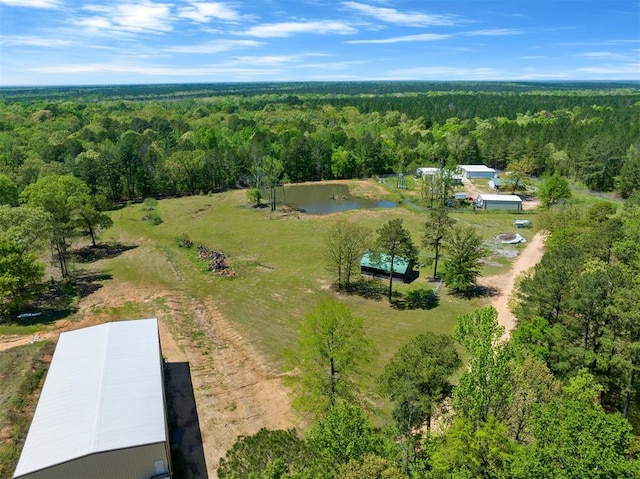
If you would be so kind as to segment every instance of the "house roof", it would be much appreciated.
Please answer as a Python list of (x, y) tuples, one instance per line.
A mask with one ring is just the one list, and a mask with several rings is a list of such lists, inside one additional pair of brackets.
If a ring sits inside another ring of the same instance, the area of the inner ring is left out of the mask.
[(18, 477), (92, 454), (137, 446), (165, 442), (167, 438), (161, 358), (157, 318), (107, 323), (60, 334), (58, 342), (14, 477)]
[[(388, 272), (389, 270), (391, 260), (391, 256), (384, 254), (377, 254), (368, 252), (363, 255), (361, 262), (361, 266), (383, 270)], [(406, 274), (411, 262), (411, 261), (403, 257), (395, 256), (393, 263), (393, 271), (397, 274)]]
[(459, 165), (458, 167), (468, 172), (490, 172), (495, 173), (496, 171), (495, 169), (488, 167), (485, 165)]
[(510, 195), (488, 194), (484, 194), (484, 193), (477, 196), (484, 201), (488, 201), (511, 202), (517, 202), (521, 203), (522, 199), (516, 195)]

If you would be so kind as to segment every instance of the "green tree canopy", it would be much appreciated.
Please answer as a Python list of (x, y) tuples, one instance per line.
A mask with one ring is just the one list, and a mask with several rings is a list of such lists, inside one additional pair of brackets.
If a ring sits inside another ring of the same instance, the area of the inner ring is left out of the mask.
[(538, 188), (537, 195), (541, 202), (543, 207), (547, 208), (563, 200), (571, 198), (572, 194), (567, 179), (556, 173), (552, 176), (542, 181)]
[(332, 225), (327, 234), (326, 244), (327, 266), (329, 270), (334, 276), (336, 284), (340, 289), (348, 289), (350, 285), (352, 276), (359, 271), (360, 260), (367, 249), (368, 240), (370, 233), (369, 229), (352, 222), (342, 220)]
[(0, 173), (0, 205), (16, 205), (18, 201), (18, 187), (7, 175)]
[[(234, 444), (220, 461), (217, 473), (220, 479), (266, 479), (286, 477), (286, 473), (295, 476), (295, 474), (312, 468), (314, 460), (312, 453), (298, 436), (294, 430), (270, 430), (263, 428), (251, 436), (240, 436)], [(271, 471), (271, 477), (265, 475), (265, 471)]]
[(497, 311), (492, 307), (485, 307), (468, 314), (461, 315), (457, 318), (453, 333), (453, 337), (468, 350), (469, 358), (469, 367), (462, 374), (454, 393), (454, 407), (458, 414), (468, 419), (477, 427), (491, 416), (500, 420), (505, 418), (510, 394), (510, 354), (506, 344), (500, 341), (505, 329), (497, 323)]
[(374, 246), (377, 253), (387, 254), (389, 258), (389, 285), (388, 298), (390, 302), (392, 298), (393, 272), (394, 261), (396, 257), (402, 257), (408, 260), (415, 260), (417, 255), (417, 249), (414, 245), (411, 237), (411, 233), (403, 226), (403, 220), (399, 218), (391, 220), (387, 223), (377, 230), (378, 236)]
[(320, 302), (314, 310), (304, 318), (300, 326), (298, 344), (294, 359), (301, 372), (300, 387), (300, 394), (294, 403), (301, 408), (317, 413), (327, 411), (329, 407), (338, 404), (340, 400), (349, 400), (353, 397), (356, 388), (354, 378), (360, 371), (361, 365), (369, 361), (373, 351), (372, 343), (365, 334), (362, 319), (354, 317), (346, 305), (333, 299), (327, 299)]
[(512, 477), (519, 479), (586, 479), (635, 478), (640, 474), (640, 464), (635, 460), (627, 459), (632, 438), (630, 424), (617, 413), (608, 414), (595, 401), (599, 388), (592, 377), (584, 371), (569, 381), (562, 396), (544, 406), (537, 416), (534, 429), (535, 440), (531, 445), (521, 448), (515, 456), (512, 468)]
[(480, 260), (485, 256), (485, 251), (480, 237), (473, 226), (454, 226), (451, 231), (451, 234), (447, 236), (444, 243), (444, 247), (447, 256), (444, 264), (443, 273), (444, 282), (455, 292), (459, 294), (469, 294), (476, 285), (477, 278), (480, 274)]
[(384, 453), (385, 444), (382, 436), (371, 428), (361, 409), (343, 402), (335, 406), (331, 406), (326, 415), (311, 425), (306, 435), (306, 440), (309, 448), (326, 461), (329, 468), (336, 468), (353, 460), (358, 460), (369, 454), (375, 454), (379, 455)]
[(44, 272), (44, 265), (38, 262), (35, 255), (28, 253), (24, 253), (21, 247), (11, 242), (0, 240), (0, 316), (7, 316), (21, 307), (30, 296), (31, 290), (41, 279)]
[(21, 195), (21, 200), (30, 206), (40, 207), (50, 214), (52, 219), (52, 243), (57, 253), (61, 271), (63, 277), (67, 277), (69, 273), (67, 266), (68, 249), (71, 243), (72, 238), (77, 235), (76, 227), (80, 211), (92, 202), (87, 185), (76, 177), (65, 175), (61, 176), (51, 175), (42, 178), (25, 188)]
[(452, 375), (461, 364), (461, 361), (450, 336), (426, 333), (415, 337), (397, 351), (388, 363), (378, 381), (381, 392), (394, 402), (393, 416), (399, 426), (409, 431), (426, 423), (429, 429), (431, 426), (431, 419), (435, 406), (449, 395), (452, 389), (450, 379)]
[(448, 211), (443, 207), (431, 209), (425, 225), (425, 230), (422, 242), (424, 247), (434, 250), (434, 262), (433, 279), (437, 279), (437, 270), (440, 253), (440, 249), (444, 240), (450, 232), (456, 220), (448, 216)]

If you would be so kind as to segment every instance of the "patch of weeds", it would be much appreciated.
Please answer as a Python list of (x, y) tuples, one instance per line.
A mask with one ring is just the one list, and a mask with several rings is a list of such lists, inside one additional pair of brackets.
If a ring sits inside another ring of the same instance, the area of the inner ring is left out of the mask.
[(143, 203), (143, 209), (146, 213), (142, 216), (142, 220), (149, 223), (153, 225), (160, 225), (163, 221), (156, 209), (158, 201), (153, 198), (146, 198)]
[(142, 220), (146, 222), (148, 222), (153, 225), (158, 225), (162, 223), (163, 221), (159, 214), (155, 211), (151, 211), (144, 215), (143, 214)]

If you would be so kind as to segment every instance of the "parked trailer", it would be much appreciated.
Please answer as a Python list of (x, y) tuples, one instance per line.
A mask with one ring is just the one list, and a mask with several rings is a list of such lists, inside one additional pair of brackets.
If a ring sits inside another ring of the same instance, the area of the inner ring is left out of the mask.
[(532, 227), (532, 221), (530, 220), (515, 220), (514, 223), (515, 227), (518, 228), (527, 228)]

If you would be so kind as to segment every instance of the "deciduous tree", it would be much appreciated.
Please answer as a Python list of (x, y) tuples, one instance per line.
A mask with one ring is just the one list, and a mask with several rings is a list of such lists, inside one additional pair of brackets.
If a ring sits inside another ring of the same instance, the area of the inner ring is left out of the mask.
[(56, 176), (52, 175), (43, 177), (35, 183), (27, 186), (21, 195), (21, 200), (32, 206), (40, 207), (50, 214), (52, 219), (52, 244), (57, 254), (62, 276), (66, 278), (70, 275), (67, 264), (68, 252), (72, 238), (78, 233), (76, 228), (79, 212), (90, 203), (89, 188), (80, 180), (71, 176)]
[(358, 270), (360, 260), (367, 249), (370, 230), (353, 222), (342, 220), (332, 225), (329, 229), (326, 240), (327, 268), (334, 275), (335, 283), (339, 289), (349, 289), (352, 277)]
[(410, 432), (414, 428), (422, 425), (426, 422), (427, 428), (431, 428), (431, 419), (435, 406), (449, 395), (452, 389), (450, 379), (452, 375), (461, 364), (461, 361), (450, 336), (426, 333), (415, 337), (397, 351), (385, 367), (383, 372), (378, 381), (382, 393), (390, 398), (394, 403), (394, 418), (400, 427)]
[(425, 232), (423, 238), (423, 246), (434, 251), (434, 261), (433, 280), (437, 279), (437, 270), (441, 247), (444, 240), (447, 236), (455, 223), (454, 219), (448, 216), (447, 210), (442, 207), (431, 209), (425, 225)]
[(453, 333), (453, 337), (466, 348), (469, 355), (469, 368), (462, 373), (458, 384), (454, 391), (454, 407), (458, 414), (468, 419), (478, 428), (492, 416), (500, 420), (504, 419), (509, 401), (510, 389), (509, 378), (511, 373), (509, 364), (510, 354), (506, 344), (500, 341), (505, 329), (497, 323), (497, 311), (492, 307), (485, 307), (468, 314), (461, 315), (457, 318)]
[(354, 396), (355, 388), (354, 380), (362, 365), (369, 360), (373, 351), (373, 345), (364, 332), (362, 319), (354, 317), (346, 305), (332, 299), (328, 299), (320, 302), (316, 308), (303, 319), (300, 328), (297, 352), (294, 359), (301, 372), (300, 385), (300, 395), (294, 403), (302, 408), (317, 413), (327, 411), (329, 407), (335, 405), (342, 399), (348, 400)]
[(443, 273), (444, 282), (455, 292), (461, 294), (468, 294), (476, 285), (477, 278), (480, 273), (480, 261), (485, 254), (481, 239), (474, 228), (470, 226), (454, 226), (451, 231), (451, 234), (447, 236), (443, 244), (447, 256), (444, 264)]
[(387, 255), (389, 259), (389, 285), (388, 298), (390, 302), (392, 297), (394, 262), (397, 257), (402, 257), (408, 260), (415, 260), (417, 254), (417, 250), (413, 243), (410, 232), (404, 228), (402, 219), (399, 218), (391, 220), (386, 224), (377, 230), (378, 237), (375, 243), (376, 252)]
[(567, 179), (556, 173), (552, 176), (542, 181), (538, 188), (537, 195), (541, 202), (543, 207), (547, 208), (563, 200), (570, 199), (572, 195)]
[(330, 407), (326, 415), (311, 425), (306, 435), (307, 444), (311, 450), (324, 460), (329, 468), (336, 468), (353, 460), (358, 460), (369, 454), (382, 454), (384, 449), (384, 442), (382, 436), (371, 428), (361, 409), (343, 402), (337, 405)]

